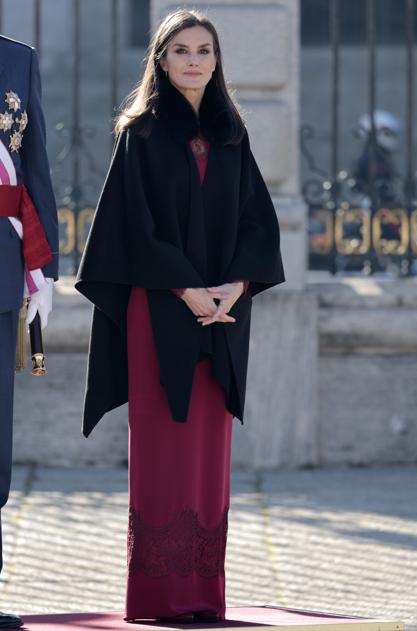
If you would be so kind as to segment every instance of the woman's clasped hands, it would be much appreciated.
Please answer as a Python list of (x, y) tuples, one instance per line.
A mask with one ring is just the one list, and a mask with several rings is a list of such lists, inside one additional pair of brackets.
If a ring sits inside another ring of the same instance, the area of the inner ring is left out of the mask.
[[(187, 288), (181, 297), (197, 318), (197, 321), (204, 326), (217, 322), (232, 323), (237, 320), (227, 314), (243, 292), (244, 288), (243, 280), (238, 282), (226, 283), (216, 287), (200, 288)], [(215, 298), (220, 302), (216, 305)]]

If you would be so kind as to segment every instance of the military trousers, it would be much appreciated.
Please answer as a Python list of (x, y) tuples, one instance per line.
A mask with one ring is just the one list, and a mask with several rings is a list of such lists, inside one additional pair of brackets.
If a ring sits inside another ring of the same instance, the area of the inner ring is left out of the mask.
[(1, 510), (7, 502), (9, 494), (11, 477), (12, 457), (13, 399), (14, 385), (16, 342), (19, 310), (14, 310), (0, 313), (0, 572), (3, 564), (1, 526)]

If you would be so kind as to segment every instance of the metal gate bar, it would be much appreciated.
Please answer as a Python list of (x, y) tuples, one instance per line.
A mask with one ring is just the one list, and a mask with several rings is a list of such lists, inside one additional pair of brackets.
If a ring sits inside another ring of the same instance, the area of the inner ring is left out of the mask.
[(331, 104), (332, 112), (331, 121), (332, 119), (331, 128), (332, 141), (331, 150), (331, 172), (334, 183), (336, 181), (339, 170), (339, 108), (340, 102), (339, 79), (340, 56), (339, 51), (339, 0), (331, 0), (330, 11), (330, 34), (332, 54), (332, 70), (331, 74), (332, 86), (332, 99)]
[(41, 27), (41, 0), (35, 0), (34, 13), (34, 45), (36, 48), (39, 55), (41, 55), (41, 34), (42, 36)]
[[(368, 66), (369, 76), (368, 107), (371, 127), (369, 149), (369, 163), (372, 164), (376, 158), (376, 131), (375, 120), (376, 98), (376, 27), (375, 0), (367, 0), (367, 32), (369, 53)], [(373, 169), (369, 169), (369, 190), (372, 207), (375, 211), (377, 204)]]
[[(73, 69), (72, 80), (73, 84), (72, 117), (72, 148), (73, 152), (72, 173), (72, 201), (71, 205), (75, 220), (75, 225), (77, 226), (80, 207), (80, 192), (79, 188), (80, 172), (80, 127), (81, 123), (80, 110), (80, 29), (80, 0), (73, 0), (73, 52), (74, 56), (73, 61)], [(73, 260), (74, 272), (78, 269), (79, 259), (78, 236), (78, 230), (75, 228), (75, 246), (73, 252)]]
[(414, 0), (406, 0), (405, 26), (406, 34), (406, 59), (407, 57), (406, 79), (407, 83), (406, 88), (406, 142), (405, 150), (406, 154), (406, 183), (405, 187), (406, 203), (411, 210), (415, 195), (415, 161), (413, 148), (414, 132), (415, 100), (415, 65), (414, 42), (414, 20), (415, 16), (414, 7)]
[(118, 10), (119, 4), (118, 0), (111, 0), (111, 49), (112, 53), (111, 70), (111, 120), (114, 116), (115, 109), (119, 104), (118, 96), (119, 74), (119, 61), (118, 57), (119, 47), (118, 36), (119, 26), (118, 17), (119, 15)]

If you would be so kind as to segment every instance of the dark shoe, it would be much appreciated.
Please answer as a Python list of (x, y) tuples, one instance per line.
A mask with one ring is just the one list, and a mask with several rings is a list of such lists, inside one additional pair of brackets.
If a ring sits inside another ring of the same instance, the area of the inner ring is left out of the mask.
[(23, 622), (21, 618), (17, 616), (12, 614), (8, 614), (0, 612), (0, 629), (7, 629), (18, 628), (22, 626)]
[(200, 612), (195, 612), (194, 615), (194, 621), (197, 623), (215, 623), (220, 621), (221, 620), (220, 615), (214, 612), (206, 611), (202, 611)]
[(157, 622), (163, 623), (167, 623), (172, 624), (172, 623), (179, 624), (190, 624), (194, 623), (194, 619), (195, 619), (193, 614), (181, 614), (181, 615), (162, 617), (156, 618)]

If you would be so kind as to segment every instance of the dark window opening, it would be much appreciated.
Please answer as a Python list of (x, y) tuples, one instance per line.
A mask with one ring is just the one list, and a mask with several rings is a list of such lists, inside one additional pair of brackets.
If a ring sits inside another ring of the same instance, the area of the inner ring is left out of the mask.
[(130, 5), (130, 26), (129, 24), (130, 32), (130, 41), (132, 46), (139, 47), (147, 47), (150, 39), (150, 0), (131, 0)]
[[(403, 44), (405, 40), (406, 15), (405, 0), (377, 0), (375, 4), (376, 26), (376, 36), (378, 44)], [(329, 43), (330, 36), (329, 21), (331, 0), (301, 0), (301, 36), (303, 45), (323, 45)], [(340, 42), (345, 45), (367, 44), (367, 0), (339, 0), (339, 28)], [(417, 39), (417, 2), (414, 13), (414, 34)]]

